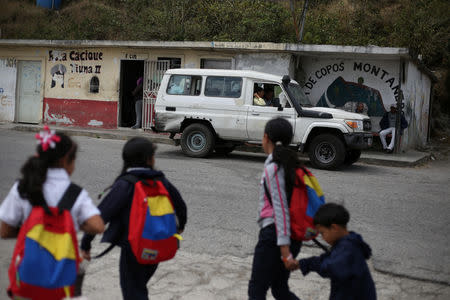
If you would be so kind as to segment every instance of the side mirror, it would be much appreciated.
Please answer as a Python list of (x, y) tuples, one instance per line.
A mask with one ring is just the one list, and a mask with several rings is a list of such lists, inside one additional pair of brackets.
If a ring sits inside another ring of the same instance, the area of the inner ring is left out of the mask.
[(281, 104), (279, 104), (277, 110), (279, 111), (283, 111), (283, 108)]

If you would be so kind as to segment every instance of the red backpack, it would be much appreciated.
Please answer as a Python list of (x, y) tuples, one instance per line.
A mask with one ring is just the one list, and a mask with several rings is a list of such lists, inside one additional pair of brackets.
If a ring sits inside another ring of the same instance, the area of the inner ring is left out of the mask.
[[(321, 188), (316, 178), (309, 170), (304, 167), (296, 168), (296, 177), (295, 182), (289, 202), (290, 223), (291, 231), (291, 238), (295, 240), (304, 241), (315, 239), (317, 237), (318, 233), (313, 223), (313, 218), (319, 207), (325, 203), (325, 199)], [(268, 198), (271, 205), (272, 205), (271, 196), (265, 182), (264, 183), (265, 193)]]
[(132, 250), (137, 260), (141, 264), (154, 264), (168, 260), (174, 257), (179, 247), (179, 242), (182, 238), (177, 233), (177, 229), (175, 212), (173, 204), (169, 194), (163, 183), (159, 180), (155, 179), (140, 179), (133, 175), (129, 174), (122, 177), (124, 179), (134, 184), (134, 191), (130, 215), (128, 238)]
[(63, 299), (74, 295), (74, 286), (80, 260), (76, 232), (70, 211), (82, 188), (72, 183), (65, 192), (57, 207), (48, 207), (46, 203), (42, 206), (34, 206), (29, 216), (20, 229), (9, 269), (9, 276), (10, 284), (8, 291), (9, 297), (39, 300)]

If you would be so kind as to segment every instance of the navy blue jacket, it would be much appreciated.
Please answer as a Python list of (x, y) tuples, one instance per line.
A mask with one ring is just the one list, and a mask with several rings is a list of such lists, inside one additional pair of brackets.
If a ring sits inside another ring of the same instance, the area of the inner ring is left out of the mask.
[[(114, 183), (110, 191), (98, 206), (105, 224), (109, 223), (108, 227), (104, 233), (101, 241), (121, 246), (128, 244), (128, 237), (129, 218), (134, 190), (134, 184), (119, 177)], [(163, 173), (149, 168), (136, 168), (122, 175), (131, 174), (140, 178), (147, 179), (157, 178), (163, 183), (170, 195), (178, 221), (178, 229), (183, 231), (187, 220), (187, 208), (185, 203), (177, 189), (165, 178)], [(87, 251), (91, 250), (91, 243), (96, 235), (84, 234), (81, 243), (81, 249)]]
[(376, 300), (376, 294), (375, 286), (366, 261), (371, 255), (371, 249), (369, 245), (365, 243), (360, 235), (351, 231), (348, 235), (338, 240), (332, 248), (330, 252), (316, 257), (312, 257), (300, 260), (300, 268), (304, 276), (311, 271), (317, 272), (320, 276), (331, 279), (331, 285), (330, 300)]
[[(379, 123), (381, 130), (383, 130), (389, 128), (389, 119), (388, 114), (391, 112), (386, 112), (383, 116)], [(404, 116), (404, 114), (402, 111), (401, 116), (400, 132), (401, 136), (403, 134), (403, 130), (408, 127), (408, 123)]]

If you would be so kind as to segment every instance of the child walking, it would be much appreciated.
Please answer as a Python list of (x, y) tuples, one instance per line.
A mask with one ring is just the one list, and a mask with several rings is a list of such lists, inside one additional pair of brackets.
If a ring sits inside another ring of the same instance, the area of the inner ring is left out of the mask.
[[(102, 237), (102, 242), (107, 242), (121, 247), (120, 261), (119, 263), (120, 283), (123, 299), (137, 300), (148, 299), (148, 295), (147, 284), (159, 265), (157, 264), (139, 264), (132, 251), (128, 238), (128, 232), (134, 189), (134, 185), (122, 177), (130, 174), (142, 179), (155, 179), (160, 180), (168, 191), (174, 207), (178, 225), (177, 232), (181, 233), (184, 229), (187, 219), (187, 209), (185, 203), (177, 189), (167, 180), (162, 172), (153, 169), (155, 162), (154, 154), (156, 147), (147, 139), (139, 137), (131, 138), (125, 145), (122, 152), (123, 164), (122, 171), (115, 181), (110, 191), (101, 202), (99, 206), (103, 220), (110, 225)], [(82, 254), (84, 258), (90, 260), (90, 256), (91, 242), (95, 236), (91, 235), (84, 235), (81, 244)]]
[[(75, 168), (77, 145), (70, 137), (62, 133), (56, 133), (45, 126), (44, 131), (36, 135), (39, 143), (36, 155), (29, 158), (21, 168), (22, 177), (13, 185), (0, 207), (0, 238), (14, 238), (18, 236), (20, 227), (26, 228), (24, 223), (32, 212), (33, 208), (42, 207), (49, 213), (51, 208), (56, 208), (71, 184), (70, 177)], [(104, 232), (104, 224), (99, 211), (85, 189), (81, 189), (70, 211), (71, 217), (75, 230), (80, 229), (85, 232), (96, 234)], [(56, 230), (65, 225), (56, 223)], [(53, 295), (57, 291), (49, 291)]]
[[(267, 290), (270, 288), (275, 299), (300, 299), (289, 290), (288, 282), (290, 271), (296, 269), (297, 265), (295, 258), (300, 250), (301, 242), (291, 239), (289, 207), (289, 200), (294, 186), (296, 169), (301, 165), (295, 152), (288, 148), (293, 136), (293, 130), (291, 125), (286, 119), (277, 118), (271, 120), (266, 124), (262, 141), (263, 150), (268, 156), (265, 162), (260, 184), (258, 216), (258, 223), (260, 227), (259, 237), (254, 254), (251, 277), (248, 289), (249, 299), (266, 299)], [(271, 199), (266, 196), (266, 188)]]
[(325, 241), (332, 246), (331, 251), (320, 256), (303, 259), (298, 260), (303, 275), (307, 275), (311, 271), (317, 272), (320, 276), (331, 279), (331, 285), (330, 300), (376, 300), (376, 294), (375, 286), (366, 261), (371, 255), (371, 249), (369, 245), (363, 241), (362, 237), (358, 234), (347, 230), (347, 224), (350, 217), (348, 212), (343, 206), (333, 203), (327, 203), (320, 207), (314, 217), (314, 223)]

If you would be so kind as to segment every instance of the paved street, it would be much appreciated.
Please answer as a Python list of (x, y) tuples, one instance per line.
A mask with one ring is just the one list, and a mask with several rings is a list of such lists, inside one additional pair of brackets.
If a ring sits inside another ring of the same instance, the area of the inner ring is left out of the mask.
[[(448, 200), (450, 176), (450, 160), (439, 160), (414, 168), (399, 168), (359, 164), (337, 172), (312, 169), (323, 189), (327, 200), (345, 204), (351, 214), (350, 229), (359, 232), (372, 247), (374, 257), (371, 262), (380, 299), (446, 299), (450, 297), (449, 286), (412, 280), (390, 274), (450, 283), (450, 238), (444, 233), (449, 226), (450, 204)], [(187, 202), (189, 218), (181, 250), (176, 259), (161, 266), (152, 281), (151, 294), (158, 294), (157, 299), (245, 299), (252, 255), (258, 232), (256, 218), (258, 183), (265, 156), (261, 154), (237, 152), (227, 157), (214, 156), (208, 159), (195, 159), (184, 157), (179, 147), (160, 144), (157, 152), (156, 164), (177, 187)], [(73, 137), (81, 145), (73, 181), (85, 187), (93, 198), (117, 176), (121, 166), (121, 151), (124, 141), (83, 137)], [(34, 152), (34, 133), (0, 130), (0, 199), (4, 198), (15, 179), (19, 177), (19, 170), (26, 158)], [(86, 281), (86, 290), (96, 300), (108, 290), (118, 291), (117, 249), (104, 259), (92, 263)], [(328, 282), (317, 277), (309, 276), (304, 279), (298, 271), (293, 274), (294, 291), (304, 299), (327, 299)], [(7, 283), (6, 272), (14, 241), (1, 241), (0, 246), (0, 300)], [(320, 251), (316, 248), (308, 246), (302, 250), (303, 257)], [(103, 245), (96, 244), (94, 249), (101, 250)]]

